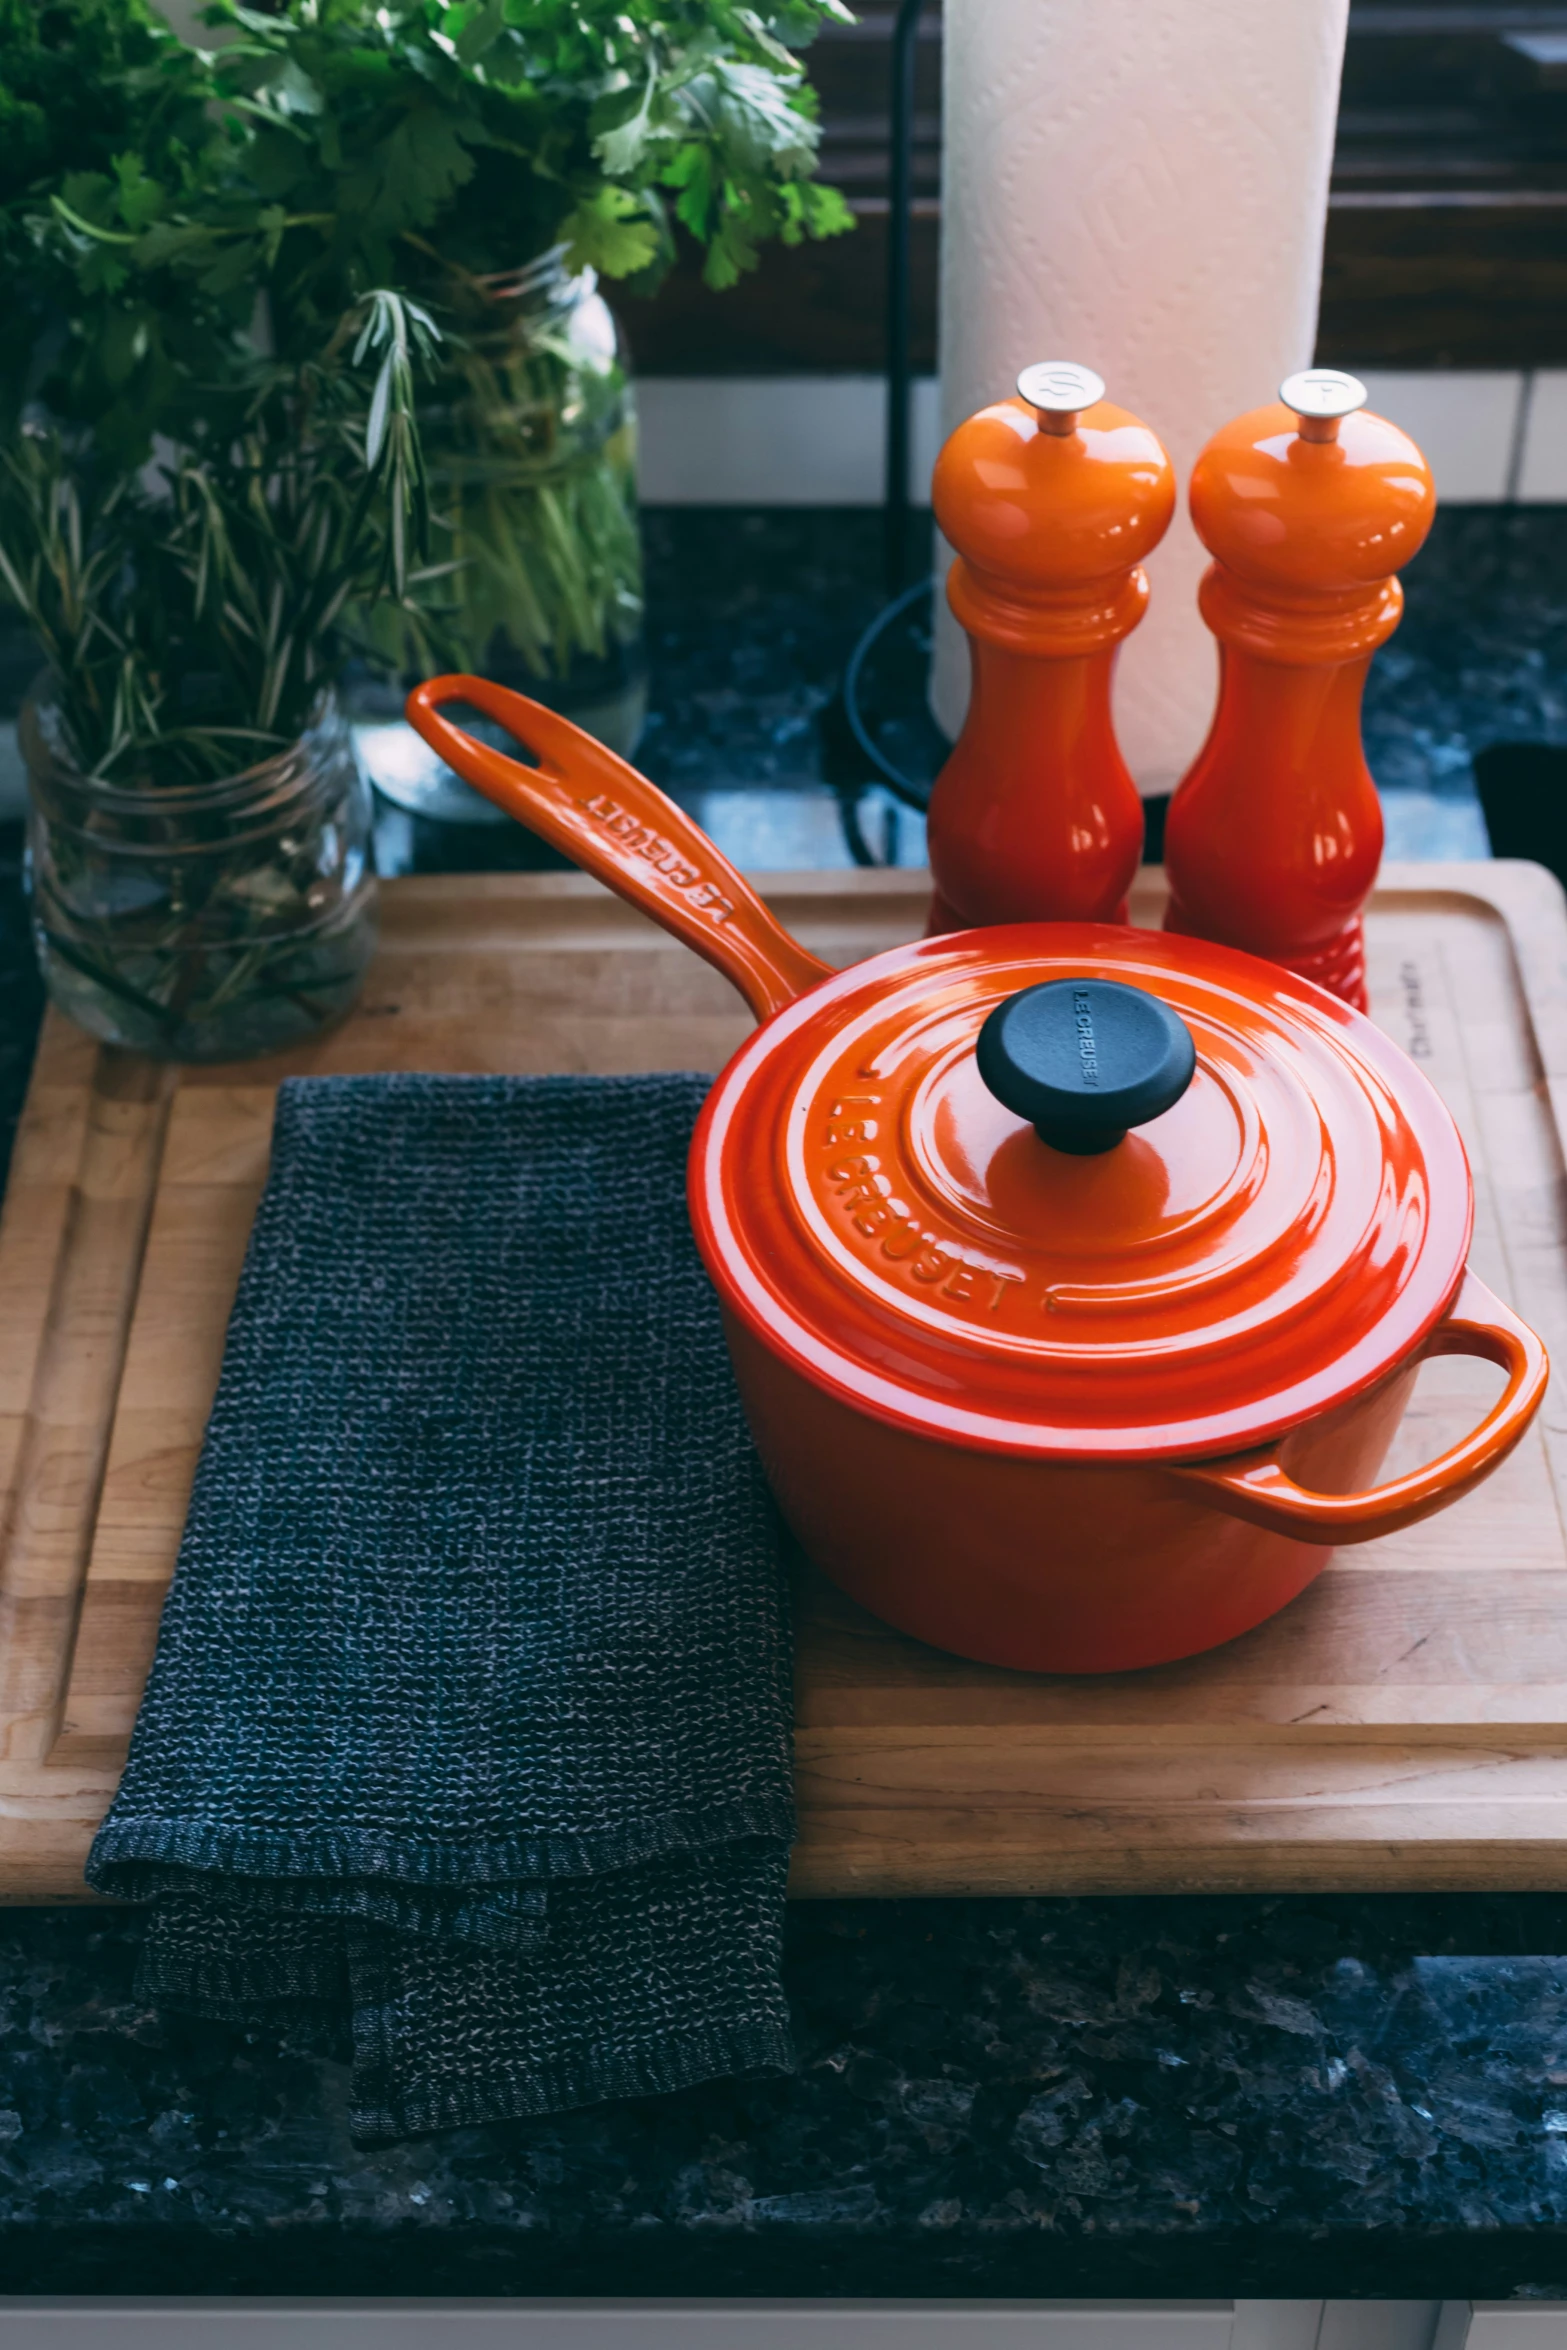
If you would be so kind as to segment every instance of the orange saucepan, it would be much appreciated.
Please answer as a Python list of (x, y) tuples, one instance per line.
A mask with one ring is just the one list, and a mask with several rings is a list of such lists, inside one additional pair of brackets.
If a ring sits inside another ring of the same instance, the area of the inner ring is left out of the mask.
[[(1254, 1626), (1296, 1597), (1340, 1545), (1402, 1528), (1464, 1496), (1510, 1452), (1540, 1404), (1548, 1369), (1541, 1341), (1465, 1268), (1473, 1214), (1469, 1168), (1452, 1118), (1423, 1076), (1363, 1015), (1279, 967), (1194, 938), (1096, 924), (1017, 924), (924, 938), (836, 973), (790, 938), (691, 820), (627, 764), (557, 715), (492, 683), (456, 675), (420, 686), (407, 708), (422, 737), (479, 790), (688, 943), (733, 980), (761, 1024), (717, 1079), (693, 1139), (688, 1196), (698, 1244), (721, 1301), (740, 1391), (777, 1499), (806, 1551), (843, 1589), (884, 1619), (937, 1646), (1005, 1666), (1086, 1674), (1145, 1666), (1206, 1650)], [(1505, 1392), (1471, 1434), (1417, 1471), (1374, 1483), (1422, 1360), (1447, 1353), (1480, 1355), (1505, 1370)], [(442, 714), (457, 702), (499, 722), (537, 764), (489, 748)]]

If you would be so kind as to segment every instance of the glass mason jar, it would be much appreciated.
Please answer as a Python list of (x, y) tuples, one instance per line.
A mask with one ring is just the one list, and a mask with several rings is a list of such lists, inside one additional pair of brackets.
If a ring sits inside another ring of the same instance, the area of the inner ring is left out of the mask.
[[(559, 247), (522, 269), (482, 278), (447, 268), (439, 305), (451, 336), (441, 376), (420, 401), (421, 429), (435, 509), (445, 522), (432, 553), (452, 570), (437, 586), (444, 655), (454, 643), (462, 666), (546, 702), (626, 757), (634, 752), (645, 720), (647, 696), (642, 563), (636, 501), (636, 415), (627, 359), (616, 323), (591, 270), (569, 276)], [(470, 822), (507, 821), (397, 724), (399, 691), (368, 686), (354, 694), (363, 756), (379, 789), (416, 813)], [(406, 615), (385, 606), (371, 623), (373, 642), (408, 680), (430, 671), (431, 648), (412, 639)]]
[(98, 1038), (164, 1059), (224, 1062), (293, 1045), (339, 1018), (356, 996), (376, 941), (376, 901), (369, 796), (351, 731), (333, 696), (324, 697), (310, 726), (289, 749), (241, 772), (208, 784), (126, 787), (82, 775), (68, 755), (57, 712), (44, 691), (23, 708), (19, 736), (29, 775), (28, 882), (35, 947), (51, 998)]

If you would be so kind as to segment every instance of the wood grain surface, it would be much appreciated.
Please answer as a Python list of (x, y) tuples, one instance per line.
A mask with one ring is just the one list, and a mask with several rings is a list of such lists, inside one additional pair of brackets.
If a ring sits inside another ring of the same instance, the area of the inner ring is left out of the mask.
[[(1555, 1385), (1539, 1426), (1487, 1487), (1427, 1525), (1341, 1555), (1291, 1609), (1228, 1648), (1184, 1665), (1089, 1681), (968, 1666), (882, 1628), (800, 1562), (797, 1585), (799, 1840), (791, 1885), (797, 1895), (1345, 1887), (1551, 1887), (1567, 1882), (1567, 1414)], [(249, 1225), (265, 1177), (274, 1086), (285, 1073), (413, 1068), (513, 1071), (717, 1068), (747, 1031), (749, 1016), (717, 975), (584, 878), (524, 875), (407, 880), (387, 886), (382, 945), (360, 1006), (336, 1033), (276, 1062), (172, 1071), (96, 1046), (54, 1013), (46, 1021), (0, 1230), (0, 1900), (83, 1900), (81, 1863), (122, 1761), (157, 1629)], [(1501, 864), (1389, 869), (1369, 922), (1374, 1013), (1432, 1077), (1456, 1113), (1476, 1170), (1476, 1269), (1567, 1358), (1567, 907), (1540, 868)], [(765, 877), (765, 895), (808, 946), (842, 963), (918, 932), (926, 902), (920, 875), (883, 873)], [(1483, 1411), (1500, 1375), (1461, 1359), (1428, 1366), (1397, 1444), (1398, 1467), (1431, 1455)], [(1159, 876), (1143, 876), (1133, 918), (1159, 919)]]

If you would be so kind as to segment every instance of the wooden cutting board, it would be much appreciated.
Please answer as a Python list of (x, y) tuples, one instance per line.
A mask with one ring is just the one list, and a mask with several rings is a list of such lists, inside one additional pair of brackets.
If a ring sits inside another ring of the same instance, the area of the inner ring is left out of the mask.
[[(1341, 1555), (1289, 1611), (1227, 1649), (1185, 1665), (1097, 1680), (1034, 1677), (960, 1663), (881, 1628), (802, 1565), (798, 1585), (798, 1895), (1567, 1885), (1567, 1420), (1555, 1389), (1538, 1428), (1488, 1486), (1426, 1526)], [(116, 1781), (154, 1641), (251, 1217), (265, 1176), (274, 1085), (284, 1073), (416, 1068), (509, 1071), (717, 1068), (747, 1030), (748, 1016), (719, 977), (591, 882), (573, 875), (408, 879), (386, 888), (383, 943), (358, 1010), (333, 1036), (275, 1062), (175, 1071), (101, 1048), (51, 1013), (27, 1101), (0, 1238), (0, 1899), (80, 1900), (82, 1858)], [(1463, 1128), (1477, 1175), (1476, 1269), (1534, 1322), (1567, 1365), (1567, 1206), (1561, 1120), (1567, 1112), (1567, 907), (1540, 868), (1501, 864), (1390, 869), (1368, 923), (1376, 1016), (1438, 1083)], [(926, 904), (922, 876), (881, 872), (768, 877), (767, 896), (809, 947), (840, 963), (918, 933)], [(1488, 1366), (1454, 1360), (1428, 1367), (1399, 1441), (1399, 1466), (1427, 1457), (1481, 1413), (1499, 1378)], [(1133, 919), (1159, 920), (1160, 879), (1143, 877)]]

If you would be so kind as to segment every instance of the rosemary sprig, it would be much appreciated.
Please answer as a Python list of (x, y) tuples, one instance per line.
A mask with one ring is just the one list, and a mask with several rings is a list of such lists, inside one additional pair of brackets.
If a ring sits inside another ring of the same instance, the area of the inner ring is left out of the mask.
[(407, 603), (451, 567), (429, 561), (435, 523), (417, 421), (417, 377), (431, 365), (440, 337), (427, 312), (398, 293), (377, 288), (341, 318), (320, 354), (300, 363), (257, 358), (229, 384), (213, 387), (197, 430), (138, 477), (108, 475), (59, 427), (29, 426), (0, 457), (0, 584), (36, 632), (55, 681), (57, 708), (82, 772), (104, 782), (185, 782), (218, 777), (297, 738), (356, 639), (351, 615), (382, 600)]

